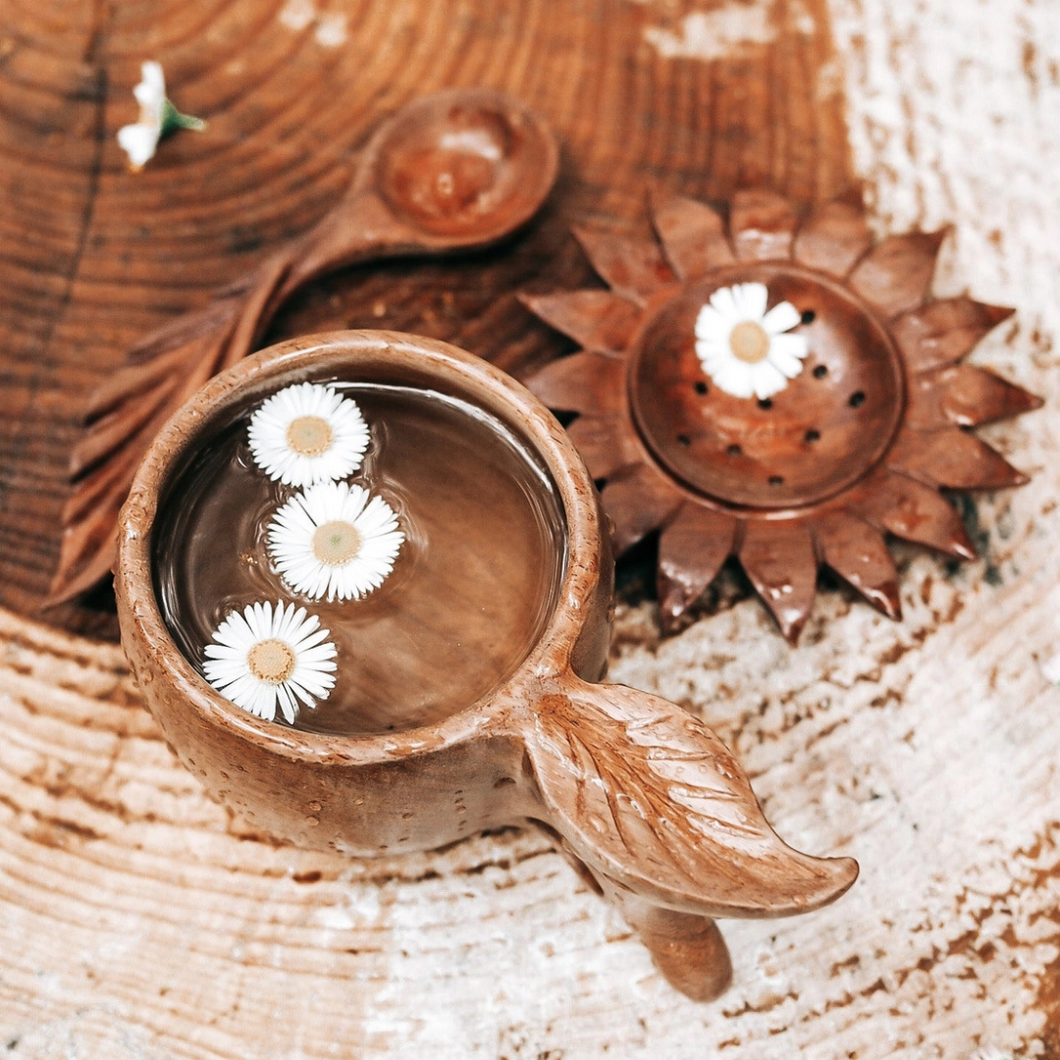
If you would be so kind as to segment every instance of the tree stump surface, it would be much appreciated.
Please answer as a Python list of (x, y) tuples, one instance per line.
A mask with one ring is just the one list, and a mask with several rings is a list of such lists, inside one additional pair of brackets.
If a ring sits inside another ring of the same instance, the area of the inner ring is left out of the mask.
[[(1060, 614), (1058, 357), (1060, 246), (1060, 10), (1046, 0), (718, 0), (603, 0), (427, 3), (423, 0), (233, 0), (200, 4), (9, 0), (0, 27), (0, 308), (0, 868), (0, 1053), (31, 1058), (521, 1057), (968, 1058), (979, 1048), (1025, 1057), (1060, 1058)], [(541, 111), (564, 141), (562, 180), (539, 221), (505, 247), (447, 261), (410, 261), (346, 270), (314, 284), (278, 317), (267, 340), (336, 327), (388, 327), (448, 339), (521, 374), (572, 348), (518, 305), (518, 291), (549, 292), (597, 283), (568, 230), (581, 222), (646, 234), (645, 189), (654, 182), (695, 198), (723, 200), (741, 185), (769, 185), (808, 206), (861, 182), (879, 233), (954, 225), (934, 287), (1018, 309), (971, 357), (1046, 398), (1046, 408), (981, 433), (1034, 480), (1025, 488), (959, 500), (982, 558), (959, 566), (910, 548), (898, 548), (904, 621), (892, 624), (837, 586), (824, 586), (798, 649), (787, 646), (740, 578), (727, 571), (680, 634), (662, 638), (636, 562), (624, 564), (610, 677), (674, 699), (710, 723), (739, 757), (778, 832), (806, 852), (857, 856), (862, 878), (834, 907), (793, 920), (723, 922), (735, 967), (735, 985), (715, 1004), (695, 1005), (669, 988), (624, 922), (581, 883), (544, 834), (510, 829), (416, 857), (358, 861), (271, 844), (210, 803), (162, 742), (126, 669), (107, 593), (39, 615), (58, 551), (66, 462), (85, 399), (143, 332), (193, 306), (319, 218), (342, 190), (358, 146), (381, 118), (415, 95), (464, 84), (506, 89)], [(142, 59), (161, 60), (175, 104), (210, 121), (208, 132), (168, 139), (142, 174), (127, 173), (114, 133), (137, 116), (131, 93)]]

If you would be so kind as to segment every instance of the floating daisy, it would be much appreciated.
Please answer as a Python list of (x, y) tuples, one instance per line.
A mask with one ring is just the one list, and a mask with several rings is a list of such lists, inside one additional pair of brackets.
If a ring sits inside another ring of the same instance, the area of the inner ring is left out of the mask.
[(286, 387), (270, 397), (254, 412), (249, 425), (249, 442), (255, 462), (273, 479), (288, 485), (302, 487), (323, 480), (343, 479), (360, 467), (370, 439), (369, 430), (357, 404), (331, 387), (307, 382)]
[(283, 578), (292, 589), (313, 599), (358, 599), (380, 586), (392, 570), (394, 561), (405, 538), (393, 509), (382, 499), (356, 484), (321, 482), (296, 495), (277, 512), (268, 529), (268, 549)]
[(788, 381), (798, 375), (809, 349), (806, 336), (783, 334), (800, 323), (802, 315), (790, 302), (783, 301), (766, 312), (768, 293), (765, 284), (750, 282), (717, 289), (711, 294), (709, 304), (701, 307), (695, 323), (696, 351), (704, 370), (720, 389), (736, 397), (765, 399), (784, 389)]
[(135, 171), (140, 170), (155, 154), (159, 141), (168, 134), (179, 129), (202, 131), (206, 128), (206, 121), (182, 113), (176, 109), (166, 96), (164, 73), (160, 63), (150, 61), (142, 63), (141, 70), (142, 81), (132, 90), (140, 108), (139, 122), (121, 127), (117, 134), (119, 144), (128, 156), (130, 167)]
[(326, 699), (335, 683), (336, 648), (327, 638), (330, 631), (321, 628), (318, 618), (291, 604), (265, 602), (248, 605), (242, 612), (234, 611), (227, 615), (213, 635), (213, 642), (205, 647), (204, 674), (211, 685), (232, 702), (264, 720), (274, 720), (278, 706), (287, 722), (294, 723), (300, 703), (310, 708), (315, 707), (317, 700)]

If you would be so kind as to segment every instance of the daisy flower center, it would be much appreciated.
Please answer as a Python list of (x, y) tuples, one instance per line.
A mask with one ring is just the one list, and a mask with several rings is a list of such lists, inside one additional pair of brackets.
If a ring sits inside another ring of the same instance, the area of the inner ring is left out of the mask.
[(732, 328), (729, 338), (729, 344), (732, 354), (739, 360), (745, 363), (755, 364), (760, 362), (768, 356), (770, 349), (770, 336), (760, 324), (754, 321), (746, 320), (738, 323)]
[(333, 440), (333, 431), (327, 420), (322, 417), (313, 415), (302, 415), (292, 420), (286, 430), (286, 439), (290, 449), (301, 456), (312, 457), (321, 455), (329, 449)]
[(341, 520), (333, 520), (323, 524), (314, 532), (312, 540), (312, 551), (318, 561), (328, 566), (343, 566), (357, 556), (361, 548), (362, 540), (360, 533), (352, 523)]
[(252, 675), (261, 681), (273, 684), (281, 684), (290, 678), (295, 668), (296, 662), (295, 653), (287, 643), (276, 638), (270, 638), (254, 644), (247, 653), (246, 664)]

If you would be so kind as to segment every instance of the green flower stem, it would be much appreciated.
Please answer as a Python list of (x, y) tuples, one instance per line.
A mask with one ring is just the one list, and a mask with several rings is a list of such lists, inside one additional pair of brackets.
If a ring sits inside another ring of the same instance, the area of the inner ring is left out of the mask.
[(202, 131), (207, 128), (207, 122), (202, 119), (182, 113), (167, 98), (163, 104), (161, 127), (161, 137), (165, 137), (176, 130), (183, 129)]

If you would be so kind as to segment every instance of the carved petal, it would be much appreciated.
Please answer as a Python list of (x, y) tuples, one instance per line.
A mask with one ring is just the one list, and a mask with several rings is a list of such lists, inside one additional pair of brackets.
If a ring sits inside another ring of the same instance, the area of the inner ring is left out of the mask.
[[(99, 461), (100, 475), (93, 473), (75, 484), (75, 492), (65, 511), (59, 562), (45, 607), (70, 599), (107, 575), (115, 559), (118, 513), (142, 457), (163, 422), (201, 385), (215, 373), (245, 356), (286, 293), (282, 285), (302, 244), (295, 242), (222, 291), (206, 306), (183, 315), (144, 338), (130, 350), (130, 364), (115, 373), (88, 401), (89, 432), (73, 457), (72, 468), (75, 478)], [(102, 489), (103, 481), (120, 484)]]
[(660, 603), (660, 615), (664, 626), (670, 626), (703, 592), (713, 579), (733, 548), (737, 522), (733, 516), (712, 510), (688, 501), (663, 531), (660, 538), (658, 566), (658, 592)]
[(988, 489), (1024, 485), (1029, 479), (1013, 467), (991, 448), (974, 435), (957, 428), (929, 431), (908, 431), (900, 437), (887, 458), (888, 466), (922, 482), (940, 487), (964, 489)]
[(726, 234), (724, 221), (720, 215), (706, 204), (680, 196), (653, 194), (651, 205), (654, 226), (661, 242), (666, 259), (678, 277), (686, 282), (700, 279), (712, 268), (734, 262), (735, 256)]
[(794, 246), (794, 258), (800, 264), (844, 278), (872, 244), (873, 238), (862, 207), (850, 201), (836, 200), (817, 208), (800, 227)]
[(566, 430), (594, 479), (606, 479), (623, 469), (642, 460), (643, 455), (634, 430), (625, 417), (581, 415)]
[(883, 471), (868, 483), (861, 506), (863, 515), (878, 526), (906, 540), (925, 545), (960, 559), (975, 559), (976, 552), (956, 511), (936, 490), (904, 475)]
[(901, 613), (897, 575), (893, 560), (882, 536), (876, 528), (858, 517), (845, 512), (835, 512), (821, 517), (815, 524), (815, 534), (824, 562), (875, 607), (890, 618), (899, 620)]
[(618, 685), (594, 686), (575, 684), (542, 696), (535, 708), (525, 738), (547, 816), (578, 856), (594, 871), (647, 900), (679, 911), (707, 916), (777, 916), (809, 911), (835, 899), (855, 881), (858, 866), (850, 859), (815, 859), (789, 848), (768, 826), (744, 772), (716, 735), (698, 719), (662, 699)]
[[(174, 402), (172, 389), (165, 389), (166, 398), (156, 409), (153, 416), (141, 424), (122, 441), (122, 448), (113, 451), (77, 483), (63, 510), (64, 530), (60, 546), (60, 558), (44, 607), (51, 607), (80, 595), (111, 572), (116, 557), (118, 536), (117, 523), (120, 510), (127, 496), (139, 460), (174, 408), (182, 402), (182, 397)], [(194, 384), (197, 376), (193, 372), (189, 379)]]
[(69, 470), (71, 477), (78, 478), (104, 458), (112, 454), (120, 446), (124, 445), (139, 432), (148, 421), (152, 420), (177, 387), (177, 378), (168, 380), (164, 379), (152, 389), (145, 390), (139, 403), (127, 402), (117, 405), (113, 410), (94, 422), (90, 429), (74, 448), (71, 455)]
[(791, 203), (782, 196), (763, 190), (746, 190), (737, 193), (732, 202), (730, 214), (730, 230), (738, 258), (764, 260), (787, 259), (791, 257), (793, 237), (797, 226), (797, 218)]
[(625, 349), (641, 316), (639, 307), (609, 291), (592, 289), (545, 296), (519, 294), (519, 300), (532, 312), (554, 328), (572, 338), (587, 350), (619, 352)]
[(786, 639), (792, 644), (796, 642), (812, 607), (816, 589), (818, 564), (811, 532), (803, 523), (796, 521), (748, 520), (745, 525), (743, 539), (739, 551), (740, 562), (755, 588), (777, 621)]
[(1012, 315), (1015, 310), (977, 302), (965, 297), (936, 301), (902, 316), (892, 324), (892, 333), (911, 371), (917, 373), (953, 364), (968, 354), (983, 337), (997, 325)]
[(949, 424), (972, 426), (999, 420), (1041, 407), (1043, 402), (1040, 398), (1005, 380), (990, 370), (967, 365), (957, 365), (923, 373), (910, 381), (910, 401), (906, 423), (915, 428), (941, 427)]
[(90, 396), (84, 414), (85, 423), (91, 423), (102, 418), (119, 407), (135, 401), (138, 395), (157, 392), (158, 387), (173, 379), (174, 374), (179, 376), (188, 354), (187, 347), (179, 347), (150, 361), (128, 365), (115, 372), (95, 389)]
[[(126, 492), (129, 486), (126, 470), (119, 462), (111, 460), (98, 465), (80, 479), (64, 506), (62, 515), (64, 527), (80, 519), (94, 507), (103, 503), (111, 503), (116, 499), (119, 506), (124, 503), (123, 488)], [(161, 425), (155, 424), (156, 429)]]
[(888, 237), (866, 254), (850, 274), (850, 286), (888, 319), (922, 304), (929, 293), (940, 245), (948, 230), (944, 229), (934, 233), (913, 233)]
[(650, 532), (663, 524), (682, 502), (682, 496), (671, 482), (653, 467), (642, 464), (608, 481), (601, 494), (605, 510), (614, 523), (613, 545), (617, 556), (640, 540)]
[(584, 352), (557, 359), (527, 380), (526, 385), (550, 409), (578, 412), (599, 413), (614, 413), (624, 408), (625, 360), (607, 354), (594, 352)]
[(594, 269), (608, 284), (614, 292), (642, 306), (655, 294), (677, 281), (654, 241), (640, 240), (577, 227), (573, 233), (592, 263)]
[(117, 513), (128, 494), (129, 483), (120, 466), (116, 471), (112, 464), (103, 464), (82, 482), (64, 510), (64, 531), (61, 540), (61, 557), (59, 569), (54, 576), (44, 607), (51, 607), (75, 598), (109, 575), (113, 567), (118, 545)]

